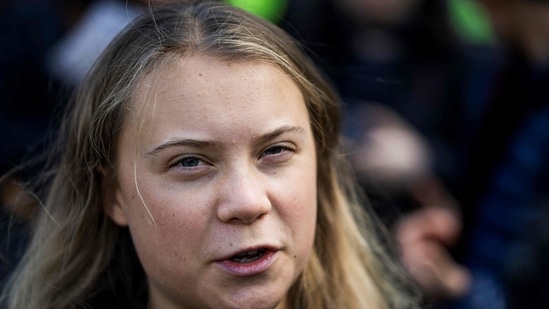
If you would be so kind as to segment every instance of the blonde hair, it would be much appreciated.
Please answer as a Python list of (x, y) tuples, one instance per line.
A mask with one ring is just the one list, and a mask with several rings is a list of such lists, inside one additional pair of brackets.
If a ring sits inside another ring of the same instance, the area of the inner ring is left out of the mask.
[[(137, 273), (144, 280), (126, 230), (115, 225), (103, 212), (105, 189), (116, 184), (112, 176), (117, 138), (136, 87), (147, 73), (168, 60), (187, 55), (205, 55), (228, 61), (251, 61), (271, 64), (281, 69), (292, 78), (304, 95), (316, 143), (318, 160), (318, 215), (314, 247), (306, 269), (289, 290), (287, 304), (292, 308), (415, 308), (415, 301), (407, 289), (403, 275), (378, 241), (373, 215), (363, 211), (355, 195), (353, 179), (341, 153), (338, 97), (292, 39), (276, 26), (236, 9), (219, 3), (195, 2), (174, 4), (153, 9), (130, 25), (107, 49), (83, 82), (67, 115), (57, 151), (52, 153), (58, 159), (41, 213), (37, 219), (31, 244), (3, 297), (9, 308), (70, 308), (90, 306), (95, 295), (101, 295), (102, 287), (112, 281), (127, 286), (123, 290), (134, 290)], [(128, 273), (117, 268), (123, 254), (136, 265)]]

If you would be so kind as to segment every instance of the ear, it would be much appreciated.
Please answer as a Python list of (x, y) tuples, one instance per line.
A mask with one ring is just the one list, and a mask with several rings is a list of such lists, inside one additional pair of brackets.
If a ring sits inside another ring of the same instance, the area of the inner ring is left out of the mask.
[(104, 203), (104, 210), (108, 217), (118, 225), (121, 226), (127, 226), (128, 222), (126, 214), (124, 209), (124, 205), (121, 192), (118, 188), (111, 190), (115, 192), (106, 194), (106, 199)]
[(119, 188), (118, 184), (109, 175), (102, 170), (101, 172), (102, 176), (102, 189), (104, 196), (103, 209), (107, 216), (115, 223), (120, 226), (127, 226), (128, 222), (126, 214), (124, 208), (124, 201), (122, 193)]

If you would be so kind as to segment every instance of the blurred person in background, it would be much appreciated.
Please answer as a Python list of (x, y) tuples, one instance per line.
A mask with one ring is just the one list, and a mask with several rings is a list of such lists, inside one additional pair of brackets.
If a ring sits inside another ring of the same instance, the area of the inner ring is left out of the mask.
[[(401, 0), (397, 1), (350, 1), (291, 2), (288, 16), (289, 30), (295, 29), (296, 37), (302, 40), (337, 87), (347, 106), (347, 136), (349, 144), (349, 154), (359, 178), (368, 197), (389, 226), (393, 227), (397, 236), (406, 235), (402, 253), (403, 262), (410, 265), (409, 270), (426, 292), (428, 301), (462, 296), (469, 287), (470, 278), (467, 270), (455, 263), (447, 248), (458, 241), (461, 229), (460, 206), (453, 196), (458, 190), (457, 182), (462, 176), (462, 144), (457, 142), (466, 139), (460, 129), (467, 120), (460, 99), (468, 95), (462, 91), (468, 82), (466, 76), (473, 68), (481, 74), (489, 75), (491, 69), (466, 59), (448, 12), (449, 5), (444, 1)], [(480, 102), (483, 91), (475, 91), (475, 99)], [(316, 12), (303, 16), (299, 11)], [(418, 230), (417, 222), (420, 226), (431, 229)], [(485, 90), (479, 84), (477, 90)]]
[[(528, 266), (542, 260), (534, 244), (543, 240), (534, 219), (544, 208), (547, 192), (547, 135), (549, 131), (547, 113), (547, 34), (549, 16), (547, 1), (523, 0), (449, 1), (321, 1), (313, 3), (297, 1), (290, 5), (289, 24), (334, 82), (347, 103), (350, 152), (356, 171), (373, 203), (386, 218), (401, 243), (402, 261), (426, 293), (428, 301), (443, 307), (474, 308), (504, 308), (508, 303), (528, 299), (535, 302), (535, 297), (517, 296), (518, 291), (534, 293), (534, 289), (524, 288), (524, 277), (513, 278)], [(509, 291), (507, 282), (512, 282), (513, 289)], [(299, 10), (311, 13), (299, 15)]]

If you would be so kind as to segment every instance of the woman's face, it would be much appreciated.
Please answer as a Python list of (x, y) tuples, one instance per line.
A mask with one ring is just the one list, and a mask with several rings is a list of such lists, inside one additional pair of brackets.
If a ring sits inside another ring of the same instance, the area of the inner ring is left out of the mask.
[(226, 62), (211, 58), (194, 56), (182, 59), (172, 65), (148, 75), (137, 92), (120, 135), (117, 151), (117, 188), (106, 208), (109, 215), (117, 224), (129, 227), (138, 255), (147, 275), (152, 306), (156, 308), (273, 308), (283, 299), (289, 288), (304, 269), (313, 246), (317, 209), (316, 158), (314, 141), (303, 96), (292, 80), (273, 66), (244, 62)]

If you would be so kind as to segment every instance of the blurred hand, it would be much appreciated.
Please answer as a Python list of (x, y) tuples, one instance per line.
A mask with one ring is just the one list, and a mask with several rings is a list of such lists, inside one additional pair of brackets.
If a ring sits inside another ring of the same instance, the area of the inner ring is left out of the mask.
[(470, 286), (471, 277), (467, 269), (455, 262), (449, 253), (447, 248), (456, 242), (460, 234), (461, 222), (456, 212), (450, 208), (444, 207), (424, 207), (402, 218), (395, 226), (395, 237), (400, 246), (402, 263), (412, 277), (419, 285), (427, 296), (435, 300), (439, 300), (459, 297), (465, 294)]
[(361, 110), (357, 111), (364, 123), (368, 123), (369, 127), (364, 129), (364, 133), (354, 141), (350, 157), (354, 168), (362, 182), (382, 187), (385, 192), (407, 192), (419, 206), (418, 210), (400, 219), (395, 225), (395, 237), (400, 246), (402, 263), (430, 299), (439, 300), (460, 297), (468, 291), (471, 279), (468, 270), (456, 263), (447, 250), (456, 243), (461, 233), (461, 219), (458, 212), (459, 206), (444, 184), (431, 172), (432, 156), (428, 142), (404, 119), (389, 108), (373, 104), (364, 104)]

